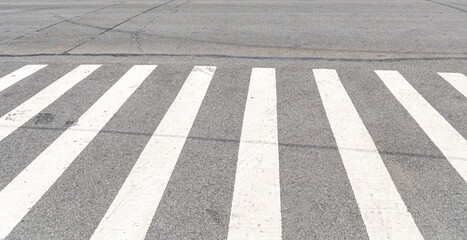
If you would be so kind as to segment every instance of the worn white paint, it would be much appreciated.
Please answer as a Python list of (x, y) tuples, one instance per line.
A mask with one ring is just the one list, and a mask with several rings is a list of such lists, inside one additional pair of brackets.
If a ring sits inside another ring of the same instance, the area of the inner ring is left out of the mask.
[[(21, 220), (63, 173), (74, 160), (92, 140), (150, 73), (157, 67), (153, 65), (146, 65), (144, 66), (134, 66), (97, 101), (90, 109), (85, 112), (75, 124), (67, 130), (48, 147), (0, 192), (0, 239), (5, 238), (9, 233)], [(86, 72), (91, 71), (87, 68)]]
[(245, 110), (241, 137), (240, 141), (235, 181), (228, 236), (228, 240), (241, 239), (281, 239), (281, 215), (280, 192), (279, 165), (276, 94), (276, 84), (275, 69), (261, 68), (254, 68), (252, 71), (248, 95)]
[(68, 91), (70, 89), (98, 68), (101, 66), (99, 65), (81, 65), (47, 87), (25, 102), (0, 118), (0, 141), (2, 140), (33, 117), (39, 113), (45, 108)]
[(392, 93), (399, 101), (424, 131), (433, 142), (440, 150), (451, 164), (465, 181), (467, 181), (467, 140), (450, 125), (443, 116), (436, 111), (410, 84), (398, 71), (375, 71), (384, 83)]
[(370, 135), (360, 117), (351, 100), (340, 81), (336, 71), (331, 69), (317, 69), (313, 71), (325, 110), (339, 150), (345, 168), (370, 239), (423, 239), (419, 231), (398, 192)]
[(161, 199), (197, 114), (206, 93), (216, 67), (194, 67), (179, 93), (147, 144), (129, 175), (92, 236), (92, 240), (144, 239), (147, 231)]
[(467, 98), (467, 77), (464, 75), (460, 73), (447, 73), (439, 72), (441, 73), (437, 73), (442, 77)]
[(27, 65), (23, 67), (1, 78), (0, 79), (0, 92), (14, 84), (25, 78), (42, 69), (46, 67), (48, 65)]

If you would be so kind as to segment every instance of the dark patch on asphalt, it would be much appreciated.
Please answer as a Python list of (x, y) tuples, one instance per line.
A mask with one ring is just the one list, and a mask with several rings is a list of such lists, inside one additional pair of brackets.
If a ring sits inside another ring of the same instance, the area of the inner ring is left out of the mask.
[(40, 113), (34, 117), (35, 120), (34, 124), (37, 125), (43, 125), (47, 124), (52, 123), (55, 117), (54, 114), (50, 113)]
[(1, 96), (6, 97), (10, 97), (18, 93), (16, 92), (8, 92), (10, 93), (5, 93)]
[(64, 127), (67, 128), (75, 124), (75, 120), (67, 120), (65, 123)]
[(224, 225), (222, 221), (222, 220), (224, 217), (218, 212), (214, 210), (210, 209), (206, 209), (206, 211), (215, 223), (222, 226)]

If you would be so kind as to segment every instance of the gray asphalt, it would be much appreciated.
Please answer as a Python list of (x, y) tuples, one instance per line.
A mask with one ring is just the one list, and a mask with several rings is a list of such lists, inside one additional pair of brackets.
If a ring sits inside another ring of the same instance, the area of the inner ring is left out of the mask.
[(463, 0), (404, 1), (336, 0), (191, 1), (107, 0), (96, 1), (48, 0), (1, 0), (0, 8), (0, 78), (28, 64), (49, 64), (46, 68), (0, 92), (0, 116), (4, 115), (82, 63), (104, 65), (54, 102), (38, 115), (0, 142), (0, 191), (89, 108), (134, 64), (155, 64), (159, 65), (64, 173), (12, 231), (6, 239), (89, 239), (115, 197), (147, 142), (172, 103), (194, 65), (218, 66), (215, 74), (145, 239), (223, 239), (227, 238), (238, 150), (250, 75), (253, 67), (276, 68), (282, 223), (283, 239), (369, 239), (313, 77), (312, 69), (323, 68), (336, 69), (344, 86), (376, 145), (397, 188), (424, 239), (467, 239), (467, 184), (415, 121), (375, 74), (373, 70), (398, 70), (463, 137), (467, 138), (467, 98), (439, 76), (437, 72), (467, 73), (467, 3)]

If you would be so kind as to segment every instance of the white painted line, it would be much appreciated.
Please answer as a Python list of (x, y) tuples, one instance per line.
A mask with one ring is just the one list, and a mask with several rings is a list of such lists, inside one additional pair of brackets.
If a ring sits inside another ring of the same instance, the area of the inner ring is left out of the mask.
[(437, 112), (409, 83), (398, 71), (375, 71), (388, 88), (420, 126), (428, 136), (439, 149), (464, 180), (467, 181), (467, 140), (453, 128), (442, 115)]
[(466, 97), (467, 97), (467, 77), (464, 75), (460, 73), (441, 73), (437, 73), (448, 82), (461, 93)]
[(1, 78), (0, 79), (0, 92), (14, 84), (25, 78), (38, 71), (47, 66), (48, 65), (27, 65), (23, 67)]
[(81, 65), (56, 81), (19, 106), (0, 118), (0, 141), (2, 140), (33, 117), (39, 113), (45, 108), (90, 74), (101, 66), (99, 65)]
[(155, 213), (186, 140), (208, 88), (216, 67), (200, 67), (196, 66), (192, 71), (174, 101), (145, 147), (129, 175), (95, 231), (91, 239), (115, 240), (122, 239), (144, 239), (153, 217)]
[(240, 142), (232, 206), (229, 226), (228, 239), (281, 239), (281, 215), (280, 192), (279, 165), (276, 94), (276, 84), (275, 69), (254, 68), (252, 72), (244, 116)]
[(74, 160), (92, 140), (150, 73), (154, 70), (156, 66), (152, 65), (146, 66), (134, 66), (116, 83), (90, 108), (81, 116), (77, 123), (68, 129), (47, 148), (12, 181), (0, 192), (0, 239), (5, 238), (11, 231), (63, 173)]
[(326, 113), (338, 147), (345, 168), (370, 239), (423, 239), (411, 215), (408, 211), (391, 178), (371, 137), (347, 93), (339, 79), (336, 71), (331, 69), (315, 69), (313, 71)]

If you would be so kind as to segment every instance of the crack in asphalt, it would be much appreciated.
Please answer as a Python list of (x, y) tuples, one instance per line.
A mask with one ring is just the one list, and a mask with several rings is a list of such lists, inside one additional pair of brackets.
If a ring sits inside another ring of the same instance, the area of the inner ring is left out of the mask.
[(133, 16), (109, 28), (107, 28), (103, 31), (97, 35), (91, 37), (87, 39), (73, 47), (63, 52), (63, 54), (69, 53), (71, 51), (81, 46), (87, 42), (96, 38), (120, 26), (135, 18), (147, 13), (153, 10), (164, 6), (173, 2), (177, 0), (171, 0), (153, 7), (148, 9)]
[(142, 52), (144, 52), (142, 48), (142, 45), (139, 39), (141, 37), (140, 34), (144, 32), (147, 27), (148, 26), (153, 24), (156, 17), (156, 15), (152, 17), (148, 23), (143, 25), (143, 27), (142, 27), (135, 32), (131, 32), (133, 39), (137, 44), (138, 49)]
[[(370, 53), (379, 54), (392, 53), (390, 54), (399, 53), (392, 51), (371, 51), (347, 49), (321, 49), (281, 46), (246, 45), (244, 44), (228, 43), (180, 37), (166, 36), (158, 34), (149, 34), (144, 31), (148, 25), (153, 23), (155, 16), (151, 18), (150, 22), (137, 31), (129, 31), (114, 29), (137, 17), (175, 1), (171, 0), (148, 9), (129, 18), (109, 28), (77, 22), (72, 20), (87, 14), (124, 3), (130, 0), (126, 1), (89, 12), (82, 15), (67, 19), (36, 31), (37, 32), (50, 27), (66, 22), (77, 25), (102, 30), (102, 32), (85, 40), (77, 45), (61, 53), (14, 54), (0, 54), (0, 57), (27, 57), (50, 56), (79, 56), (100, 57), (98, 56), (109, 57), (181, 57), (204, 58), (242, 59), (265, 60), (286, 60), (309, 61), (318, 60), (348, 62), (390, 62), (411, 61), (462, 60), (467, 60), (467, 53), (437, 52), (402, 52), (398, 54), (414, 54), (439, 55), (435, 57), (391, 57), (377, 56), (381, 58), (370, 58), (322, 57), (292, 57), (270, 56), (249, 56), (218, 54), (179, 54), (159, 53), (78, 53), (74, 54), (69, 52), (90, 41), (112, 30), (112, 31), (130, 34), (136, 43), (139, 50), (143, 52), (142, 45), (140, 41), (141, 35), (148, 36), (153, 36), (162, 38), (224, 45), (233, 46), (238, 46), (250, 48), (255, 48), (297, 50), (324, 51), (332, 51), (358, 53)], [(425, 0), (425, 1), (450, 7), (466, 12), (465, 10), (456, 8), (445, 3), (438, 2), (431, 0)], [(174, 7), (177, 8), (185, 5), (191, 0), (188, 0)], [(454, 54), (456, 56), (438, 56), (441, 55), (449, 55)], [(14, 39), (7, 42), (14, 41)]]
[[(395, 54), (393, 53), (414, 54), (441, 54), (445, 55), (452, 54), (458, 54), (458, 52), (413, 52), (409, 51), (401, 52), (396, 52), (391, 50), (385, 51), (386, 50), (378, 51), (371, 51), (348, 49), (336, 49), (330, 48), (326, 49), (316, 48), (297, 47), (281, 46), (261, 45), (226, 42), (205, 40), (180, 37), (168, 36), (159, 34), (155, 34), (143, 32), (138, 33), (139, 37), (143, 36), (149, 37), (153, 37), (178, 40), (195, 42), (196, 43), (201, 43), (216, 44), (225, 46), (242, 47), (253, 48), (272, 49), (270, 48), (285, 50), (299, 50), (322, 51), (349, 52), (354, 53), (376, 53), (381, 54), (388, 53)], [(102, 30), (108, 29), (107, 28), (95, 25), (70, 21), (67, 22), (77, 25)], [(125, 33), (129, 34), (133, 36), (134, 32), (133, 31), (119, 30), (114, 29), (113, 32)], [(467, 54), (467, 52), (463, 52), (459, 54)]]
[(177, 9), (184, 6), (188, 4), (191, 0), (186, 0), (184, 3), (180, 4), (173, 9)]
[[(76, 25), (83, 26), (95, 29), (102, 30), (102, 32), (85, 40), (77, 45), (59, 54), (50, 54), (53, 55), (61, 55), (70, 54), (71, 51), (86, 43), (111, 30), (115, 32), (127, 33), (130, 34), (137, 45), (138, 49), (142, 52), (142, 45), (140, 41), (142, 36), (163, 38), (167, 39), (171, 39), (201, 43), (205, 43), (232, 46), (237, 46), (251, 48), (260, 48), (269, 49), (273, 48), (277, 49), (294, 50), (328, 51), (348, 52), (357, 53), (371, 53), (380, 54), (389, 53), (394, 54), (394, 51), (372, 51), (345, 49), (322, 49), (282, 46), (274, 46), (247, 44), (242, 44), (195, 39), (183, 37), (168, 36), (143, 32), (149, 24), (152, 24), (155, 18), (154, 16), (149, 23), (145, 25), (139, 30), (135, 32), (133, 31), (117, 30), (115, 28), (137, 17), (150, 11), (168, 4), (177, 0), (172, 0), (156, 6), (155, 6), (129, 18), (109, 28), (73, 21), (73, 19), (80, 17), (82, 15), (67, 19), (34, 32), (38, 32), (44, 29), (66, 22)], [(173, 56), (209, 57), (212, 56), (216, 58), (237, 58), (242, 59), (255, 57), (235, 56), (211, 54), (206, 55), (196, 54), (179, 55), (175, 54)], [(116, 53), (111, 55), (105, 53), (93, 55), (87, 54), (82, 56), (154, 56), (154, 54), (147, 54), (141, 53), (142, 55)], [(346, 58), (299, 58), (292, 57), (294, 58), (282, 58), (285, 60), (292, 59), (303, 60), (318, 60), (320, 59), (334, 61), (351, 61)], [(456, 54), (458, 53), (446, 52), (400, 52), (403, 54), (434, 54), (443, 55)], [(465, 10), (451, 6), (446, 3), (439, 2), (431, 0), (425, 0), (425, 1), (453, 8), (467, 13)], [(435, 59), (428, 57), (419, 60), (466, 59), (463, 57), (444, 57), (441, 59), (437, 58)], [(420, 58), (386, 58), (383, 60), (391, 61), (412, 60)], [(123, 2), (105, 7), (85, 14), (84, 15), (130, 1), (128, 0)], [(5, 57), (16, 56), (36, 56), (35, 54), (25, 55), (14, 55), (6, 54), (1, 56)], [(280, 59), (275, 57), (262, 57), (260, 56), (256, 59)], [(190, 1), (188, 0), (174, 7), (177, 8), (185, 5)], [(0, 44), (1, 45), (17, 40), (16, 38)], [(360, 61), (367, 61), (368, 59), (351, 58)], [(165, 54), (157, 54), (163, 56), (170, 56)], [(38, 55), (42, 55), (46, 53), (38, 53)], [(21, 37), (21, 38), (27, 36), (28, 34)], [(462, 52), (461, 55), (467, 54)]]
[(446, 7), (460, 11), (464, 13), (467, 13), (467, 10), (465, 10), (461, 8), (453, 6), (445, 2), (442, 2), (430, 0), (426, 0), (424, 1), (430, 2), (437, 5), (441, 5)]
[[(447, 159), (442, 155), (432, 155), (416, 153), (404, 152), (382, 151), (377, 151), (382, 155), (384, 155), (414, 157), (433, 159)], [(316, 149), (339, 150), (338, 146), (321, 145), (299, 144), (294, 143), (290, 143), (278, 142), (278, 147), (290, 147), (295, 148)], [(203, 141), (218, 142), (239, 144), (241, 142), (245, 142), (237, 139), (222, 138), (218, 138), (195, 136), (188, 136), (187, 139), (199, 141)], [(100, 133), (114, 134), (121, 135), (126, 135), (141, 136), (150, 137), (154, 135), (153, 133), (137, 132), (124, 131), (106, 130), (101, 130)], [(68, 128), (50, 127), (38, 127), (20, 126), (21, 129), (39, 130), (60, 131), (64, 131)], [(361, 149), (355, 148), (343, 148), (346, 150), (361, 152), (374, 152), (374, 150)], [(176, 138), (182, 137), (185, 138), (185, 136), (171, 135), (163, 134), (159, 134), (156, 136)], [(252, 142), (254, 143), (259, 142), (267, 144), (277, 144), (272, 142), (256, 141), (245, 141), (248, 142)], [(73, 131), (96, 131), (91, 129), (77, 129)], [(467, 158), (455, 158), (459, 160), (467, 161)], [(0, 126), (1, 128), (6, 126)]]
[[(1, 43), (0, 44), (0, 45), (4, 45), (21, 39), (32, 34), (40, 32), (44, 30), (58, 25), (67, 22), (73, 22), (71, 20), (85, 16), (102, 10), (120, 5), (129, 1), (131, 0), (127, 0), (115, 4), (109, 5), (106, 6), (80, 15), (69, 18), (63, 20), (49, 25), (31, 32), (25, 34), (10, 40), (5, 41)], [(53, 17), (57, 17), (58, 19), (58, 15)]]
[(149, 53), (145, 54), (129, 53), (110, 53), (96, 54), (86, 53), (82, 54), (60, 53), (56, 54), (50, 53), (41, 53), (37, 54), (20, 54), (16, 55), (8, 54), (0, 54), (0, 57), (16, 58), (19, 57), (32, 57), (65, 56), (78, 57), (82, 56), (89, 57), (180, 57), (203, 58), (226, 59), (238, 59), (261, 60), (281, 60), (304, 61), (317, 61), (315, 60), (334, 62), (391, 62), (414, 61), (427, 61), (450, 60), (467, 60), (467, 56), (451, 57), (448, 56), (444, 57), (403, 57), (381, 58), (382, 59), (374, 58), (338, 58), (316, 57), (289, 57), (267, 56), (249, 56), (233, 55), (211, 54), (167, 54)]

